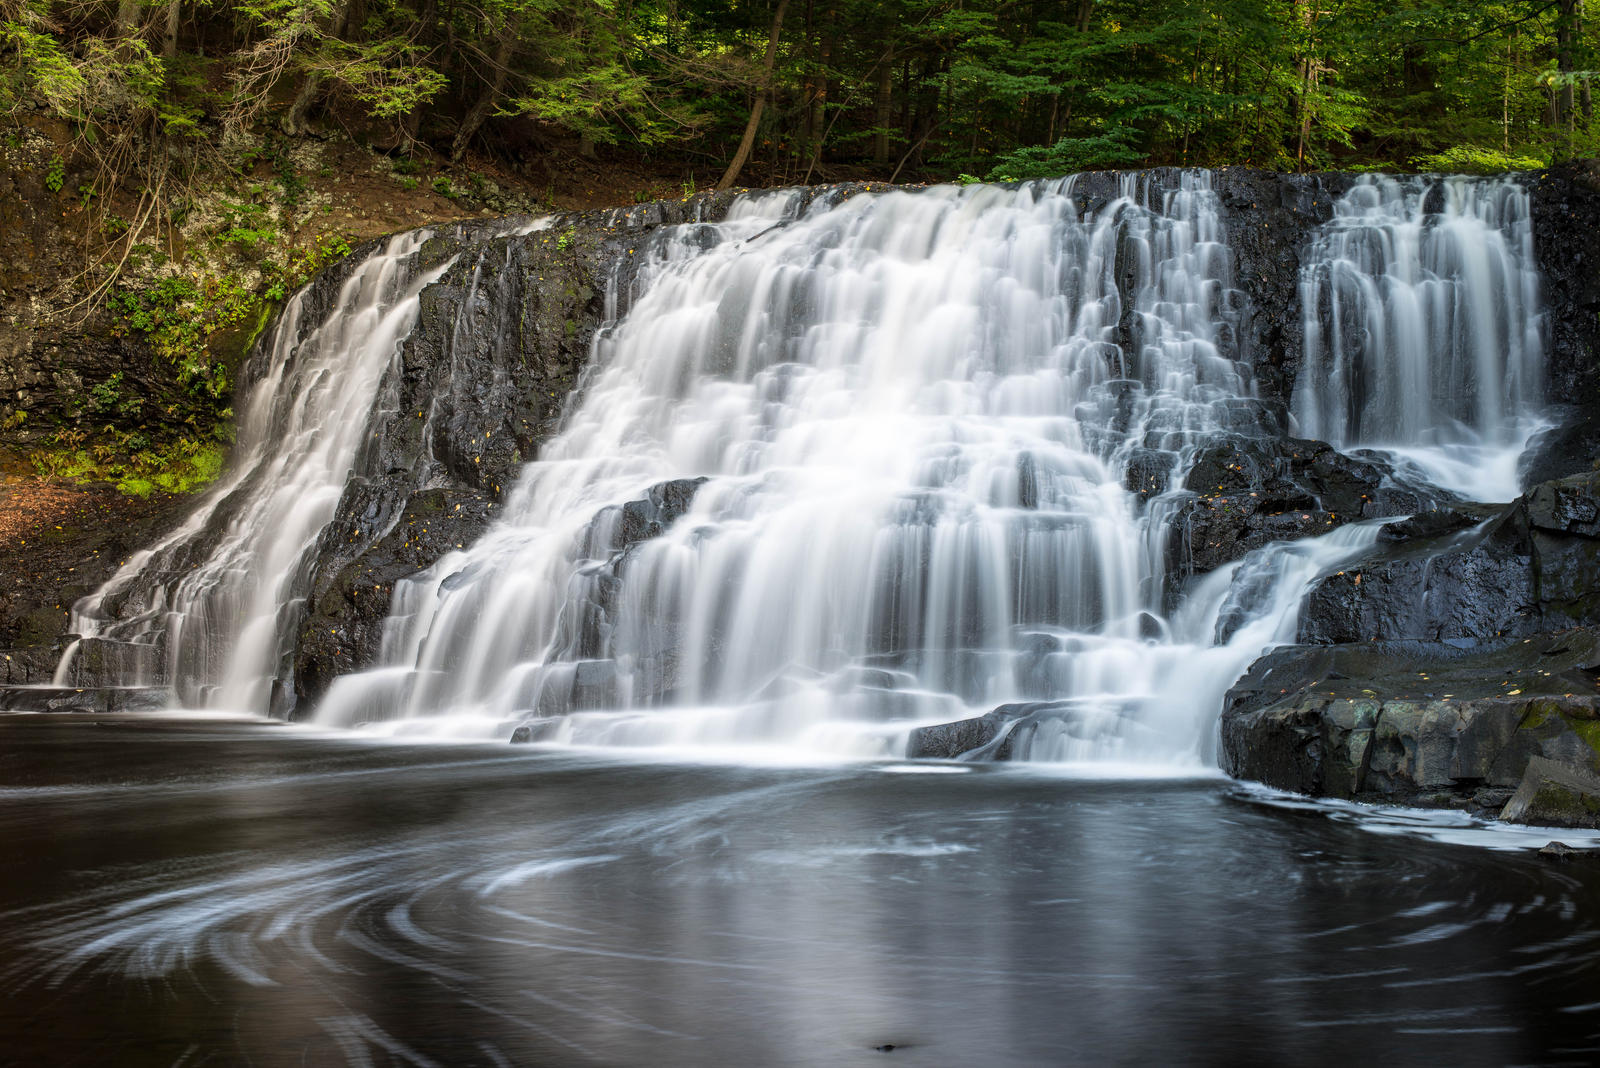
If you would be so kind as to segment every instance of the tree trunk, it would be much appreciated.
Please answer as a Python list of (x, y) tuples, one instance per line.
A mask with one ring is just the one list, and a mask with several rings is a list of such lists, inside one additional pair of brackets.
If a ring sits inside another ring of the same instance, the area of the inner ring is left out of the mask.
[(140, 30), (140, 19), (142, 8), (141, 0), (119, 0), (115, 24), (115, 35), (118, 40), (125, 40), (136, 36)]
[[(1579, 0), (1560, 0), (1560, 10), (1557, 22), (1557, 49), (1558, 69), (1561, 75), (1570, 77), (1576, 69), (1575, 58), (1575, 46), (1577, 37)], [(1556, 92), (1556, 126), (1570, 132), (1575, 126), (1574, 85), (1571, 80), (1563, 80)]]
[(179, 0), (173, 0), (167, 7), (165, 33), (162, 54), (165, 59), (170, 60), (176, 57), (181, 12)]
[(819, 36), (818, 64), (820, 76), (817, 91), (812, 98), (812, 114), (811, 125), (814, 132), (810, 145), (810, 157), (807, 169), (807, 181), (811, 172), (820, 162), (826, 134), (831, 125), (826, 115), (826, 106), (833, 83), (830, 68), (834, 53), (837, 12), (834, 4), (830, 3), (825, 10), (822, 30)]
[[(303, 134), (307, 127), (307, 117), (312, 107), (320, 97), (326, 78), (322, 72), (310, 72), (307, 76), (293, 102), (280, 123), (280, 127), (285, 134), (292, 136)], [(328, 30), (335, 36), (339, 36), (345, 27), (352, 0), (344, 0), (329, 13)]]
[(1510, 129), (1511, 73), (1515, 63), (1516, 35), (1514, 31), (1507, 43), (1506, 52), (1506, 61), (1503, 75), (1502, 98), (1502, 150), (1510, 151)]
[(780, 0), (774, 14), (763, 64), (763, 83), (758, 89), (755, 100), (740, 143), (732, 160), (716, 186), (719, 191), (732, 187), (752, 150), (770, 90), (783, 18), (788, 4), (788, 0)]
[(1296, 154), (1297, 165), (1304, 166), (1312, 123), (1312, 95), (1317, 86), (1318, 66), (1310, 50), (1310, 29), (1314, 16), (1309, 0), (1295, 0), (1296, 16), (1306, 34), (1305, 51), (1299, 58), (1298, 67), (1301, 83), (1297, 109), (1299, 123)]
[[(1588, 77), (1585, 77), (1579, 91), (1579, 106), (1582, 126), (1587, 130), (1593, 117), (1593, 99), (1591, 85)], [(1576, 0), (1574, 35), (1581, 36), (1583, 29), (1584, 0)]]
[(280, 125), (283, 133), (290, 136), (298, 136), (307, 130), (307, 116), (320, 95), (326, 77), (320, 72), (312, 72), (307, 75), (290, 107), (283, 116)]
[(874, 135), (873, 156), (874, 165), (880, 168), (887, 165), (889, 159), (890, 143), (889, 127), (892, 120), (892, 95), (894, 75), (893, 62), (893, 42), (886, 47), (879, 64), (875, 120), (876, 130)]
[[(493, 60), (494, 67), (492, 77), (482, 93), (469, 110), (452, 142), (450, 157), (453, 162), (459, 162), (470, 142), (480, 129), (503, 92), (507, 79), (514, 43), (519, 39), (520, 21), (514, 18), (503, 28)], [(588, 156), (593, 154), (592, 142)]]

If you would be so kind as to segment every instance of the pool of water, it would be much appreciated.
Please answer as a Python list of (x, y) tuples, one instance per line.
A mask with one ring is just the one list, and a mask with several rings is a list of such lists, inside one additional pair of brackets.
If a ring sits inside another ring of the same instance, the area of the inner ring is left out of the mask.
[(738, 1064), (1590, 1064), (1600, 1060), (1600, 861), (1550, 859), (1527, 847), (1569, 834), (1503, 834), (1463, 820), (1308, 804), (1218, 779), (1102, 779), (1075, 770), (888, 763), (780, 767), (637, 759), (511, 747), (390, 742), (208, 717), (0, 716), (0, 1064)]

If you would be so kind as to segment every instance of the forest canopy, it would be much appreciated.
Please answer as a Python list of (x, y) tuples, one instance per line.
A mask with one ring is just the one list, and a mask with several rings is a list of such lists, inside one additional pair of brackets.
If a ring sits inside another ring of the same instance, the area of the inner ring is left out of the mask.
[(1591, 92), (1596, 38), (1578, 0), (725, 0), (0, 0), (0, 112), (44, 111), (66, 121), (85, 144), (136, 156), (158, 182), (167, 157), (261, 124), (292, 133), (329, 118), (360, 125), (374, 143), (457, 158), (469, 151), (510, 159), (544, 150), (591, 155), (605, 144), (758, 183), (845, 177), (1017, 179), (1105, 166), (1248, 164), (1278, 169), (1369, 168), (1478, 171), (1528, 167), (1595, 150)]

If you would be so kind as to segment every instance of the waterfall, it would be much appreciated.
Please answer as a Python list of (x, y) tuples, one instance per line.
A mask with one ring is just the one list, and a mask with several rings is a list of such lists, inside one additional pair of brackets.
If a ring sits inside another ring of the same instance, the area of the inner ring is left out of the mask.
[[(393, 586), (376, 669), (335, 679), (314, 715), (323, 725), (585, 745), (759, 748), (860, 757), (904, 755), (921, 730), (1005, 709), (1013, 758), (1192, 768), (1212, 765), (1216, 714), (1227, 689), (1266, 648), (1293, 639), (1304, 594), (1319, 577), (1372, 550), (1376, 521), (1261, 549), (1172, 590), (1173, 523), (1195, 500), (1183, 483), (1200, 449), (1226, 435), (1275, 442), (1286, 434), (1284, 407), (1259, 395), (1241, 338), (1258, 334), (1260, 312), (1238, 285), (1221, 200), (1206, 171), (1155, 171), (998, 186), (743, 195), (722, 220), (656, 228), (624, 253), (584, 377), (560, 425), (506, 493), (487, 532)], [(376, 427), (407, 336), (444, 329), (453, 376), (458, 342), (499, 327), (493, 302), (474, 301), (489, 242), (461, 269), (465, 312), (419, 326), (423, 291), (451, 266), (420, 255), (426, 233), (398, 236), (325, 284), (296, 293), (254, 360), (233, 468), (182, 527), (74, 608), (76, 642), (58, 668), (58, 681), (170, 686), (185, 705), (278, 711), (320, 541)], [(1513, 180), (1362, 178), (1304, 246), (1300, 282), (1305, 344), (1291, 412), (1300, 431), (1344, 446), (1386, 449), (1404, 477), (1480, 497), (1510, 492), (1516, 454), (1538, 421), (1544, 328), (1526, 194)]]
[(1333, 218), (1314, 235), (1300, 275), (1305, 356), (1293, 405), (1301, 434), (1341, 447), (1377, 447), (1408, 461), (1429, 481), (1475, 499), (1508, 500), (1517, 495), (1516, 459), (1537, 423), (1545, 345), (1528, 192), (1512, 177), (1490, 180), (1366, 176), (1335, 204)]
[(1051, 701), (1052, 729), (1034, 731), (1028, 757), (1207, 764), (1221, 695), (1266, 644), (1288, 639), (1304, 584), (1373, 539), (1370, 526), (1247, 565), (1279, 576), (1248, 624), (1218, 646), (1217, 625), (1237, 564), (1205, 582), (1173, 619), (1162, 618), (1167, 498), (1143, 503), (1129, 482), (1181, 474), (1196, 446), (1221, 431), (1276, 433), (1236, 347), (1240, 293), (1207, 173), (1123, 175), (1109, 194), (1080, 189), (1081, 180), (863, 195), (796, 214), (793, 196), (745, 198), (723, 224), (669, 230), (650, 251), (631, 310), (597, 340), (592, 377), (563, 430), (526, 469), (493, 530), (395, 591), (382, 670), (337, 680), (317, 718), (339, 726), (398, 717), (390, 729), (500, 732), (532, 713), (534, 737), (575, 744), (781, 746), (860, 756), (902, 753), (912, 728), (979, 715), (1004, 702)]
[(255, 358), (262, 370), (242, 405), (230, 472), (178, 529), (156, 546), (131, 558), (102, 589), (74, 606), (71, 631), (83, 637), (66, 652), (57, 670), (56, 683), (71, 686), (84, 646), (93, 644), (104, 675), (123, 685), (171, 685), (182, 703), (266, 713), (293, 633), (317, 536), (332, 517), (361, 444), (380, 382), (417, 320), (420, 291), (449, 265), (419, 270), (415, 255), (431, 234), (420, 230), (393, 238), (353, 266), (326, 308), (314, 307), (312, 286), (292, 295)]

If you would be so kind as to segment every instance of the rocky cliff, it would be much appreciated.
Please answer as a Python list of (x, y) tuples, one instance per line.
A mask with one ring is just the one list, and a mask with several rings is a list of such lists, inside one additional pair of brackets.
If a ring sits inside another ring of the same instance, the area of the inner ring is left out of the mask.
[[(1292, 176), (1232, 168), (1215, 174), (1239, 292), (1227, 304), (1224, 341), (1254, 375), (1258, 396), (1240, 407), (1238, 427), (1203, 450), (1188, 477), (1166, 554), (1175, 600), (1186, 576), (1205, 574), (1269, 542), (1311, 536), (1356, 519), (1422, 514), (1391, 526), (1373, 557), (1320, 584), (1312, 595), (1297, 646), (1265, 659), (1229, 698), (1223, 759), (1230, 772), (1309, 792), (1411, 799), (1509, 789), (1504, 761), (1581, 756), (1588, 692), (1576, 685), (1584, 664), (1552, 668), (1540, 658), (1566, 656), (1562, 632), (1596, 624), (1595, 488), (1588, 473), (1600, 451), (1599, 282), (1600, 183), (1588, 167), (1574, 165), (1530, 176), (1538, 257), (1548, 286), (1551, 390), (1570, 404), (1526, 458), (1529, 493), (1507, 509), (1485, 509), (1411, 483), (1378, 455), (1344, 455), (1325, 443), (1292, 438), (1287, 414), (1303, 345), (1297, 279), (1309, 236), (1351, 181), (1342, 175)], [(279, 714), (303, 713), (341, 675), (373, 664), (396, 583), (477, 538), (582, 383), (594, 333), (629, 305), (635, 264), (663, 227), (722, 218), (732, 198), (718, 194), (621, 210), (462, 226), (440, 232), (418, 255), (448, 269), (422, 293), (420, 317), (382, 387), (351, 477), (307, 573), (303, 612), (280, 669)], [(1416, 750), (1411, 701), (1494, 701), (1496, 724), (1515, 712), (1542, 741), (1468, 759), (1447, 791), (1435, 756), (1416, 771), (1396, 757), (1377, 774), (1349, 733), (1369, 730)], [(1522, 691), (1466, 685), (1473, 673), (1515, 661), (1513, 669), (1563, 681)], [(1406, 686), (1410, 666), (1435, 660), (1453, 665), (1451, 697)], [(1119, 194), (1118, 177), (1089, 175), (1074, 190), (1090, 207)], [(308, 299), (327, 302), (345, 269), (336, 265), (314, 283)], [(1129, 476), (1143, 500), (1168, 488), (1134, 465)], [(1322, 683), (1353, 670), (1359, 685), (1353, 695)], [(33, 635), (32, 659), (57, 637)], [(1533, 698), (1558, 700), (1559, 708), (1529, 711)], [(860, 189), (846, 186), (811, 195), (847, 197)], [(623, 566), (629, 543), (613, 546), (616, 566)], [(628, 538), (649, 537), (647, 515)], [(1357, 712), (1338, 701), (1377, 702)], [(1289, 670), (1298, 682), (1273, 688)]]

